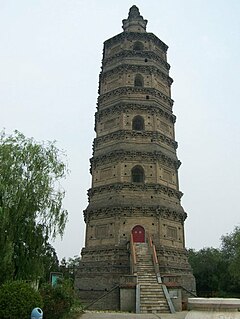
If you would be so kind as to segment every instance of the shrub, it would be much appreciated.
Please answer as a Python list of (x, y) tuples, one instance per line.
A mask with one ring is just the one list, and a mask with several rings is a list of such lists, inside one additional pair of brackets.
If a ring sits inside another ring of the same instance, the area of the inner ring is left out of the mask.
[(10, 282), (7, 282), (0, 287), (0, 319), (29, 319), (31, 316), (32, 309), (36, 307), (42, 307), (42, 299), (39, 293), (31, 287), (28, 283), (21, 281), (14, 281)]
[(58, 284), (54, 287), (53, 288), (50, 284), (46, 284), (41, 287), (40, 292), (43, 299), (43, 303), (44, 303), (43, 309), (44, 319), (60, 319), (64, 317), (64, 315), (65, 315), (69, 313), (74, 301), (74, 292), (70, 284), (65, 282), (61, 283), (63, 284)]

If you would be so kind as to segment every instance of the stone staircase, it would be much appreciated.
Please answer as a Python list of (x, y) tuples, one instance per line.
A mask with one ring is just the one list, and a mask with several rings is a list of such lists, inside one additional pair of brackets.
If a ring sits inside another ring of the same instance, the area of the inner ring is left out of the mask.
[(147, 243), (135, 243), (135, 247), (137, 263), (137, 269), (138, 283), (140, 286), (140, 313), (171, 313), (166, 299), (163, 290), (162, 285), (157, 282), (157, 280), (151, 255)]

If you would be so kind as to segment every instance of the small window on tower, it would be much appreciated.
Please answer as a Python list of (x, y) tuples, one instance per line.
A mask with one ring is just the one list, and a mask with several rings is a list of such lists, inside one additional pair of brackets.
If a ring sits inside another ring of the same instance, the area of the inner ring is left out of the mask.
[(144, 130), (144, 118), (142, 116), (138, 115), (134, 117), (132, 121), (132, 128), (133, 130), (142, 131)]
[(137, 87), (142, 87), (144, 86), (144, 82), (143, 77), (141, 74), (137, 74), (135, 77), (134, 82), (134, 86)]
[(140, 51), (144, 49), (144, 46), (142, 42), (138, 41), (134, 43), (133, 50)]
[(133, 167), (132, 170), (132, 182), (137, 183), (143, 183), (144, 181), (144, 169), (140, 166), (136, 165), (138, 166)]

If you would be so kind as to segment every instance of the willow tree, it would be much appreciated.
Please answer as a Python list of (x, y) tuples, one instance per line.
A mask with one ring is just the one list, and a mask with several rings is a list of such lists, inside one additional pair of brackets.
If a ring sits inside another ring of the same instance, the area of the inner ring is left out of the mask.
[(65, 177), (67, 170), (64, 158), (64, 154), (56, 147), (55, 142), (37, 142), (31, 138), (27, 138), (16, 130), (12, 135), (8, 135), (3, 131), (0, 136), (0, 270), (0, 283), (7, 279), (35, 279), (43, 275), (44, 269), (44, 258), (49, 240), (59, 233), (62, 237), (67, 218), (67, 212), (63, 207), (63, 200), (65, 193), (60, 184), (61, 179)]

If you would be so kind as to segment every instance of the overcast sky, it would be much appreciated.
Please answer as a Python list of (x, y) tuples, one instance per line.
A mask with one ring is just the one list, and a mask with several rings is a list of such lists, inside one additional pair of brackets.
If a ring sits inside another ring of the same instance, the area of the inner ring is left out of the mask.
[(84, 244), (85, 225), (83, 219), (83, 211), (87, 206), (87, 191), (90, 187), (89, 159), (92, 154), (92, 143), (94, 136), (94, 115), (96, 108), (98, 80), (102, 56), (103, 42), (122, 31), (122, 19), (127, 18), (129, 9), (133, 4), (138, 6), (143, 17), (148, 20), (147, 31), (152, 32), (169, 46), (168, 61), (171, 66), (170, 75), (174, 80), (172, 87), (172, 97), (174, 101), (174, 114), (178, 117), (175, 128), (178, 145), (178, 156), (182, 163), (179, 170), (180, 190), (184, 193), (182, 204), (188, 215), (185, 225), (186, 241), (187, 248), (219, 247), (221, 236), (233, 231), (234, 227), (240, 225), (240, 149), (239, 145), (240, 133), (239, 117), (240, 76), (240, 0), (137, 0), (133, 2), (126, 0), (0, 0), (0, 126), (10, 133), (15, 129), (37, 140), (57, 140), (57, 146), (66, 151), (70, 173), (63, 185), (66, 191), (65, 207), (69, 212), (69, 219), (63, 240), (57, 240), (54, 244), (60, 258), (77, 256)]

